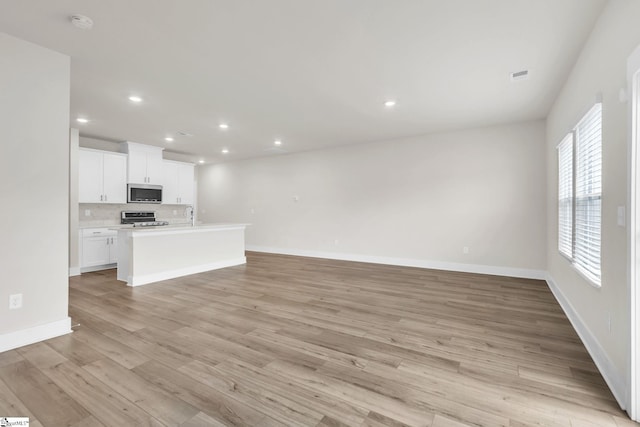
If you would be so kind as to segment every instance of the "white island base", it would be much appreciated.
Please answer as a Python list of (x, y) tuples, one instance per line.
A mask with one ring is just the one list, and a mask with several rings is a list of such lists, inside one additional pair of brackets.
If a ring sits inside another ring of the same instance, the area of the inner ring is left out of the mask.
[(191, 226), (168, 226), (148, 228), (118, 228), (118, 255), (117, 280), (126, 281), (129, 286), (137, 286), (174, 278), (246, 263), (244, 233), (247, 224), (210, 224)]

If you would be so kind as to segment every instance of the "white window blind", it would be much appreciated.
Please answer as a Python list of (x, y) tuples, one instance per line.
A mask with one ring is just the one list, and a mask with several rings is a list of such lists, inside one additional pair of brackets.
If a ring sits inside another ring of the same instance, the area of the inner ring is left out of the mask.
[(565, 137), (558, 147), (558, 165), (559, 169), (558, 190), (558, 248), (561, 253), (570, 258), (573, 258), (573, 144), (574, 133), (572, 132)]
[(597, 103), (580, 122), (576, 128), (576, 148), (575, 211), (575, 238), (574, 259), (578, 267), (598, 283), (600, 282), (600, 252), (601, 230), (601, 190), (602, 154), (602, 108), (600, 103)]
[(571, 259), (577, 270), (599, 286), (601, 279), (601, 249), (602, 145), (602, 106), (599, 102), (586, 114), (571, 133), (566, 136), (558, 146), (558, 248), (561, 253)]

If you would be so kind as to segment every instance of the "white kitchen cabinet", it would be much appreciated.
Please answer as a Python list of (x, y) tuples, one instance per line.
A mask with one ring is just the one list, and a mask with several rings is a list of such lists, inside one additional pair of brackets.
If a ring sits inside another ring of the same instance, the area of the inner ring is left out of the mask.
[(78, 176), (79, 188), (78, 199), (80, 203), (126, 203), (126, 171), (127, 159), (124, 154), (81, 148), (79, 151), (78, 169), (79, 177)]
[(135, 184), (149, 184), (162, 185), (163, 175), (163, 165), (162, 152), (163, 148), (130, 142), (124, 142), (121, 149), (128, 154), (127, 171), (127, 182)]
[(117, 231), (106, 228), (90, 228), (83, 229), (80, 237), (81, 259), (80, 267), (82, 272), (93, 271), (109, 268), (113, 268), (117, 261)]
[(112, 264), (117, 264), (118, 258), (117, 234), (111, 237), (110, 238), (110, 242), (108, 242), (109, 250), (109, 263)]
[(194, 175), (195, 165), (188, 163), (164, 160), (163, 163), (163, 204), (170, 204), (193, 205), (194, 201)]

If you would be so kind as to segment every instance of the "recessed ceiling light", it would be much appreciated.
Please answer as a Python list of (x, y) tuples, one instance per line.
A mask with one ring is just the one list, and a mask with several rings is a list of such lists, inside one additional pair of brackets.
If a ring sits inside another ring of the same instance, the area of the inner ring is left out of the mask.
[(203, 160), (199, 160), (199, 162), (197, 163), (203, 164), (206, 162)]
[(89, 120), (85, 118), (79, 117), (75, 120), (79, 123), (85, 124), (89, 122)]
[(389, 100), (384, 103), (384, 105), (387, 107), (392, 107), (396, 105), (396, 101), (394, 100)]
[(92, 29), (94, 24), (92, 19), (86, 16), (78, 14), (77, 14), (70, 16), (71, 23), (76, 27), (84, 30), (88, 30)]
[(142, 102), (142, 98), (138, 96), (130, 96), (128, 99), (133, 102), (135, 103), (139, 103)]
[(223, 130), (227, 130), (229, 127), (230, 126), (226, 123), (221, 123), (220, 125), (219, 123), (219, 128)]
[(230, 153), (228, 152), (230, 151), (226, 148), (225, 148), (220, 151), (224, 154)]
[(275, 140), (274, 143), (276, 146), (280, 146), (282, 143), (282, 141), (280, 140)]
[(166, 136), (165, 141), (169, 142), (173, 142), (174, 140), (175, 139), (171, 137), (167, 137)]

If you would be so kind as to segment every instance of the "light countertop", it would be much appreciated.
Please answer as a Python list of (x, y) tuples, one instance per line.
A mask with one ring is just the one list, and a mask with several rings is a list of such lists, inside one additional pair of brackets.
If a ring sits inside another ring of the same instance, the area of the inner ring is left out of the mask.
[[(109, 223), (96, 223), (86, 224), (87, 223), (79, 225), (78, 229), (97, 228), (105, 228), (114, 230), (122, 228), (132, 228), (131, 224)], [(165, 227), (169, 227), (180, 226), (178, 227), (187, 226), (191, 226), (191, 224), (187, 222), (183, 223), (172, 223)], [(163, 219), (158, 219), (161, 220)]]
[(243, 223), (211, 223), (209, 224), (197, 224), (193, 226), (190, 224), (173, 224), (162, 226), (140, 227), (134, 227), (131, 225), (108, 227), (111, 229), (116, 230), (121, 233), (129, 233), (138, 235), (143, 234), (153, 235), (160, 234), (170, 234), (224, 230), (244, 228), (251, 224)]

